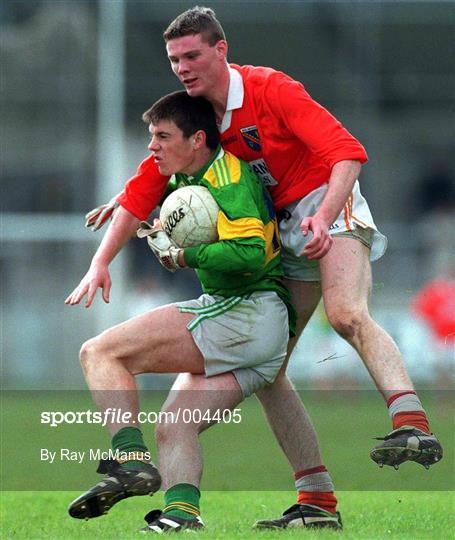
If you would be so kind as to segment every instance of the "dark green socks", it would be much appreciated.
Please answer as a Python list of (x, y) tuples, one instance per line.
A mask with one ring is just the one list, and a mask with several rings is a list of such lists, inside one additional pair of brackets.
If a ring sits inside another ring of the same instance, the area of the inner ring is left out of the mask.
[(193, 519), (200, 514), (199, 504), (200, 498), (200, 490), (195, 486), (190, 484), (182, 483), (173, 486), (165, 492), (164, 499), (164, 507), (163, 512), (174, 516), (186, 519)]
[[(138, 428), (132, 427), (126, 427), (119, 430), (112, 438), (112, 448), (114, 452), (127, 453), (134, 452), (143, 453), (148, 451), (143, 439), (142, 433)], [(122, 464), (122, 467), (129, 468), (137, 468), (143, 466), (144, 462), (140, 460), (129, 460)]]

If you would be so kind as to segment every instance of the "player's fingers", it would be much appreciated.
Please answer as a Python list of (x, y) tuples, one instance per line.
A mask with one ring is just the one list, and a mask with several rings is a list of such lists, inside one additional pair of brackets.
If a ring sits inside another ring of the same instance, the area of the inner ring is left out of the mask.
[(88, 308), (91, 306), (97, 290), (97, 285), (92, 282), (88, 288), (87, 293), (87, 298), (85, 303), (85, 307)]
[(79, 288), (79, 286), (78, 286), (69, 294), (65, 300), (65, 304), (71, 304), (73, 299)]
[(96, 224), (102, 212), (102, 207), (98, 207), (87, 213), (85, 217), (86, 219), (85, 226), (88, 228), (96, 226)]
[(109, 303), (110, 301), (111, 279), (107, 279), (102, 289), (102, 296), (105, 303)]
[(71, 294), (65, 301), (65, 304), (69, 305), (73, 305), (78, 304), (80, 300), (79, 293), (79, 288), (76, 288)]
[(89, 285), (88, 283), (84, 281), (84, 282), (80, 284), (74, 292), (71, 304), (79, 304), (82, 299), (87, 293), (89, 290)]
[(94, 226), (96, 222), (97, 217), (92, 219), (88, 219), (85, 223), (85, 227), (86, 225), (87, 229), (92, 229), (92, 231)]
[(318, 251), (306, 257), (310, 260), (318, 260), (322, 258), (328, 251), (329, 250), (325, 247), (323, 248), (322, 248)]
[(306, 237), (307, 236), (310, 229), (311, 223), (311, 218), (304, 218), (301, 223), (300, 226), (301, 231), (304, 237), (305, 236)]
[(322, 246), (318, 243), (319, 244), (314, 244), (311, 246), (306, 246), (304, 250), (302, 251), (301, 256), (304, 256), (311, 259), (321, 248)]
[(112, 212), (112, 208), (104, 208), (100, 213), (93, 226), (93, 231), (96, 231), (100, 229), (109, 218)]
[(85, 214), (85, 219), (88, 220), (93, 219), (100, 213), (101, 209), (102, 208), (98, 207), (96, 208), (95, 208)]
[(319, 231), (313, 234), (313, 238), (305, 245), (302, 255), (308, 257), (312, 256), (320, 250), (323, 246), (326, 240), (326, 236)]
[(306, 253), (311, 252), (320, 248), (320, 247), (324, 241), (324, 236), (323, 232), (319, 229), (316, 228), (316, 229), (312, 231), (312, 237), (305, 245), (303, 252), (303, 254), (308, 254)]
[(314, 250), (309, 254), (306, 256), (311, 260), (315, 260), (320, 259), (326, 255), (330, 249), (333, 243), (333, 241), (331, 237), (327, 237), (321, 245), (318, 250)]

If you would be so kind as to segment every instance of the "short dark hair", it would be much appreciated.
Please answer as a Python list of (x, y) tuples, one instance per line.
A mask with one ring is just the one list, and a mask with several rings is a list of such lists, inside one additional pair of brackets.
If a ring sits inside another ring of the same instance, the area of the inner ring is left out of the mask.
[(176, 91), (161, 98), (153, 104), (151, 108), (144, 112), (142, 116), (143, 121), (148, 124), (155, 124), (162, 120), (172, 120), (183, 133), (186, 139), (199, 130), (206, 132), (206, 143), (207, 147), (213, 150), (217, 148), (220, 139), (216, 121), (215, 113), (212, 105), (209, 101), (202, 97), (190, 97), (186, 91)]
[(223, 28), (217, 19), (213, 10), (202, 6), (195, 6), (176, 17), (170, 24), (163, 34), (163, 37), (166, 43), (171, 40), (189, 35), (201, 34), (202, 40), (211, 46), (215, 45), (218, 41), (226, 39)]

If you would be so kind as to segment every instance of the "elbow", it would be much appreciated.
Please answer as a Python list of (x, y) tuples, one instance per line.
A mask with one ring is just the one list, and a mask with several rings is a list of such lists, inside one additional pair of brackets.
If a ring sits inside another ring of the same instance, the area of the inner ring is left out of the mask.
[(250, 253), (248, 257), (245, 260), (245, 265), (244, 272), (252, 274), (259, 271), (264, 267), (265, 261), (265, 249), (254, 249), (254, 253)]

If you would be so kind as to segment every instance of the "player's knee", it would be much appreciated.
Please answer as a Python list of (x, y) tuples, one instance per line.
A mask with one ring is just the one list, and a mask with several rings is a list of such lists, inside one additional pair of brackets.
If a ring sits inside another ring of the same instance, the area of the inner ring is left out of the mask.
[(82, 346), (80, 350), (79, 357), (82, 368), (84, 372), (87, 372), (95, 361), (96, 358), (99, 358), (99, 343), (97, 338), (91, 338), (85, 342)]
[(179, 426), (173, 422), (170, 414), (169, 416), (170, 411), (162, 410), (160, 413), (160, 420), (157, 424), (155, 428), (155, 436), (156, 442), (158, 446), (165, 446), (169, 444), (175, 444), (176, 439), (179, 432)]
[(158, 447), (168, 444), (172, 439), (172, 434), (168, 424), (165, 422), (158, 422), (155, 427), (155, 437), (156, 443)]
[(359, 334), (366, 317), (368, 317), (368, 313), (364, 313), (360, 310), (349, 310), (337, 308), (339, 309), (327, 310), (327, 316), (330, 324), (335, 331), (343, 338), (347, 340), (355, 339)]

